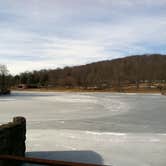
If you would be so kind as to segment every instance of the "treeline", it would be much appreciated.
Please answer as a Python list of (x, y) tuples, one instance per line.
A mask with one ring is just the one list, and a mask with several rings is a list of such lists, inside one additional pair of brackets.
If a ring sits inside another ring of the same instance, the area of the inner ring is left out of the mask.
[(166, 56), (158, 54), (138, 55), (121, 58), (93, 63), (85, 65), (70, 67), (66, 67), (62, 69), (58, 68), (53, 70), (44, 70), (29, 72), (25, 72), (15, 76), (12, 79), (12, 85), (18, 86), (20, 84), (25, 84), (30, 87), (63, 87), (70, 88), (77, 87), (84, 88), (95, 87), (100, 89), (104, 88), (119, 87), (123, 86), (125, 84), (135, 84), (136, 87), (139, 88), (139, 84), (143, 82), (166, 82)]

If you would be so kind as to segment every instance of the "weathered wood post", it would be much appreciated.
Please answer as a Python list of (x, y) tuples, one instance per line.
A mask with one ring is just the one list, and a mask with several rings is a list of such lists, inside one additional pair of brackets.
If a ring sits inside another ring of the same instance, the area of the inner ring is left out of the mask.
[[(24, 158), (25, 154), (26, 146), (25, 147), (26, 133), (26, 119), (23, 117), (16, 117), (12, 119), (14, 121), (7, 124), (5, 124), (0, 126), (0, 155), (8, 155), (23, 156)], [(20, 166), (22, 163), (15, 161), (17, 162), (10, 161), (6, 161), (0, 160), (0, 166)]]

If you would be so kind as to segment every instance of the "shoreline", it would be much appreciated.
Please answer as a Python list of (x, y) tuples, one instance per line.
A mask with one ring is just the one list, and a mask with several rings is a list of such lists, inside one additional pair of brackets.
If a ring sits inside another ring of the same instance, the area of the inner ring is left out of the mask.
[(94, 90), (90, 89), (86, 89), (70, 88), (71, 89), (67, 88), (45, 88), (29, 89), (20, 89), (14, 88), (10, 90), (14, 91), (18, 91), (22, 92), (21, 91), (42, 92), (83, 92), (81, 93), (87, 92), (91, 93), (100, 92), (121, 93), (145, 93), (149, 94), (147, 93), (151, 94), (149, 93), (161, 94), (161, 91), (158, 89), (142, 89), (144, 88), (136, 89), (123, 89), (120, 91), (113, 89), (96, 90), (92, 89)]

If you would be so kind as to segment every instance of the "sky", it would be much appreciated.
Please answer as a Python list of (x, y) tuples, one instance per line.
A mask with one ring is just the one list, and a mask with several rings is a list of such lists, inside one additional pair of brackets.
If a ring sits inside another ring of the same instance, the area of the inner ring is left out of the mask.
[(45, 69), (53, 69), (60, 67), (79, 65), (104, 60), (108, 60), (129, 55), (157, 53), (166, 54), (166, 0), (83, 0), (4, 0), (0, 0), (0, 64), (6, 64), (11, 74), (17, 74), (26, 71)]

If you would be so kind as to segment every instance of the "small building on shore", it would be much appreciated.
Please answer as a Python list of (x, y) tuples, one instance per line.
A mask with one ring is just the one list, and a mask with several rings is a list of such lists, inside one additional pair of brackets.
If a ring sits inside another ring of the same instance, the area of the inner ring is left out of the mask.
[(16, 87), (19, 89), (27, 89), (27, 85), (25, 84), (20, 84)]

